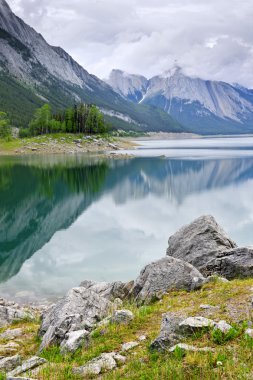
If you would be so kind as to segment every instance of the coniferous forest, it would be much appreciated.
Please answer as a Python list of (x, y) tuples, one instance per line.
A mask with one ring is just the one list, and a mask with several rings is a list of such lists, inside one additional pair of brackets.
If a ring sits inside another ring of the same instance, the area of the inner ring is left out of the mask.
[(81, 103), (68, 108), (61, 112), (53, 114), (50, 104), (45, 104), (36, 110), (33, 118), (30, 122), (28, 128), (21, 129), (19, 133), (20, 137), (26, 137), (46, 134), (55, 133), (74, 133), (101, 134), (107, 132), (109, 129), (109, 125), (105, 122), (103, 114), (95, 105)]

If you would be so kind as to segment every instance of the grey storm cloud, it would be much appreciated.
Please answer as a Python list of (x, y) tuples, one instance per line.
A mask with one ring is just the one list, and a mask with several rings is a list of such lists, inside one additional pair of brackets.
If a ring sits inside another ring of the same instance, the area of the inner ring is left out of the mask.
[(102, 78), (107, 77), (112, 68), (117, 68), (133, 73), (143, 74), (149, 77), (168, 70), (177, 61), (187, 74), (208, 79), (236, 82), (249, 87), (253, 87), (253, 36), (252, 29), (253, 9), (252, 0), (173, 0), (74, 0), (70, 2), (66, 0), (9, 0), (9, 4), (16, 13), (45, 37), (50, 44), (61, 46), (90, 72), (95, 74)]

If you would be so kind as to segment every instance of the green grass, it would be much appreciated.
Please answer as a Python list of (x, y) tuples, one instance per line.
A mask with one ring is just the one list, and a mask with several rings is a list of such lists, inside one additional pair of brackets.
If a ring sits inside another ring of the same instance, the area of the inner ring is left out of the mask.
[[(82, 365), (104, 352), (119, 351), (122, 343), (137, 340), (140, 335), (146, 335), (147, 339), (125, 354), (127, 358), (126, 364), (111, 372), (102, 374), (98, 379), (109, 380), (119, 380), (124, 379), (139, 380), (152, 380), (169, 379), (173, 380), (226, 379), (236, 380), (252, 379), (253, 369), (253, 339), (245, 336), (244, 332), (248, 325), (248, 321), (253, 321), (250, 300), (251, 289), (253, 285), (253, 279), (237, 280), (226, 283), (215, 281), (204, 286), (201, 290), (190, 293), (182, 291), (174, 291), (165, 296), (162, 301), (138, 308), (132, 303), (125, 304), (124, 308), (130, 309), (134, 313), (135, 319), (126, 325), (109, 324), (94, 331), (90, 340), (89, 346), (80, 348), (75, 354), (62, 355), (58, 347), (52, 347), (42, 352), (41, 356), (48, 360), (49, 364), (42, 368), (35, 379), (42, 380), (77, 380), (85, 378), (72, 374), (73, 367)], [(232, 325), (232, 329), (226, 334), (217, 333), (211, 328), (202, 333), (190, 336), (183, 340), (184, 342), (197, 347), (211, 347), (215, 352), (188, 352), (178, 349), (173, 353), (166, 352), (162, 353), (150, 350), (150, 343), (159, 333), (162, 316), (164, 312), (172, 312), (184, 316), (193, 316), (202, 315), (217, 321), (223, 319)], [(22, 344), (21, 355), (26, 358), (33, 355), (37, 352), (40, 342), (37, 336), (38, 322), (27, 321), (22, 325), (26, 332)], [(220, 307), (216, 309), (206, 310), (200, 309), (200, 305), (204, 303)]]

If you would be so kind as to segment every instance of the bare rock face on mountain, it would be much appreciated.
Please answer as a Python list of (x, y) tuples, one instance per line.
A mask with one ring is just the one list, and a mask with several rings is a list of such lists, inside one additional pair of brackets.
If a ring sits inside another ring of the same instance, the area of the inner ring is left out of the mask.
[(70, 290), (65, 297), (54, 306), (44, 313), (40, 330), (40, 334), (43, 338), (40, 349), (41, 350), (53, 344), (59, 344), (69, 338), (69, 333), (75, 331), (85, 330), (89, 331), (93, 329), (95, 324), (100, 321), (108, 315), (112, 307), (112, 303), (105, 298), (100, 296), (96, 293), (83, 287), (78, 287)]
[(203, 216), (197, 219), (190, 224), (181, 228), (179, 231), (169, 238), (169, 246), (167, 250), (167, 255), (183, 260), (193, 265), (202, 272), (207, 262), (226, 251), (236, 248), (236, 243), (232, 241), (212, 216), (206, 215), (208, 216)]
[(139, 276), (136, 280), (131, 291), (131, 295), (139, 304), (148, 303), (156, 299), (158, 299), (167, 292), (171, 290), (175, 290), (184, 289), (188, 291), (194, 290), (200, 288), (205, 281), (205, 279), (199, 271), (190, 264), (178, 259), (168, 256), (146, 266), (141, 272)]
[(241, 278), (249, 277), (253, 277), (253, 248), (237, 248), (223, 252), (222, 252), (208, 262), (203, 269), (203, 273), (207, 275), (216, 274), (223, 276), (228, 279)]

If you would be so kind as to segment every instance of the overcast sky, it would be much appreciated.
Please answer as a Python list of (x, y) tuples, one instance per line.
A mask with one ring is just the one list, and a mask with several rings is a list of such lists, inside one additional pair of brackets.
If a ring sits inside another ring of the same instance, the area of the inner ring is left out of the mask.
[(253, 88), (253, 7), (252, 0), (118, 0), (7, 0), (15, 12), (44, 36), (50, 44), (61, 46), (89, 71), (102, 78), (107, 77), (112, 68), (118, 68), (133, 73), (143, 74), (149, 77), (167, 70), (177, 61), (187, 74), (208, 78), (240, 83)]

